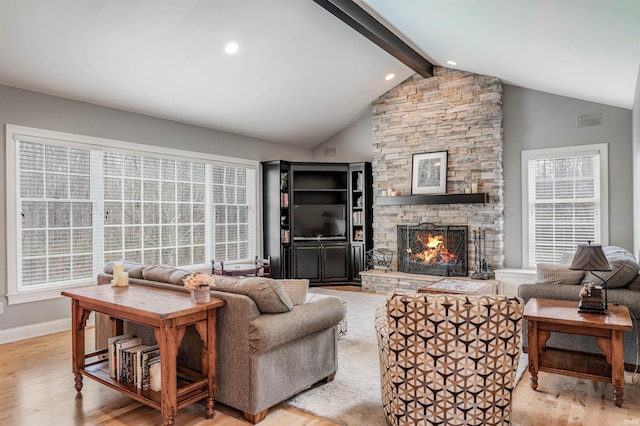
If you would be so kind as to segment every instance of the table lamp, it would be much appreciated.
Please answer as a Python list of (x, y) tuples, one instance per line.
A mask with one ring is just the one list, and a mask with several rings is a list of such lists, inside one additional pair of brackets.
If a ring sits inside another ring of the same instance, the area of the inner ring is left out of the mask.
[[(600, 244), (592, 244), (589, 240), (588, 244), (579, 244), (570, 267), (573, 270), (581, 270), (589, 272), (603, 282), (600, 286), (588, 285), (581, 291), (581, 299), (578, 308), (578, 313), (592, 313), (604, 315), (606, 314), (608, 304), (607, 295), (607, 284), (605, 280), (594, 273), (594, 271), (611, 271), (612, 269)], [(602, 292), (604, 292), (604, 300), (602, 300)]]

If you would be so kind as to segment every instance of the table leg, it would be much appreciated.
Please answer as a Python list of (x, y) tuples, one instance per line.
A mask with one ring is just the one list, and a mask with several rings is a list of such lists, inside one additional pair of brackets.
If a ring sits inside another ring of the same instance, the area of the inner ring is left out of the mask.
[(527, 321), (528, 333), (528, 347), (529, 369), (529, 381), (531, 389), (537, 390), (538, 384), (538, 358), (539, 354), (538, 345), (538, 337), (537, 322), (535, 321), (529, 320)]
[(621, 407), (623, 400), (624, 378), (624, 361), (623, 338), (624, 331), (618, 330), (612, 330), (611, 341), (611, 359), (612, 375), (613, 397), (614, 402), (617, 407)]
[[(206, 404), (206, 417), (209, 419), (213, 418), (215, 414), (215, 404), (214, 399), (217, 393), (217, 372), (216, 368), (217, 362), (217, 350), (216, 327), (216, 310), (211, 308), (208, 312), (207, 325), (207, 334), (206, 349), (203, 347), (203, 373), (207, 375), (208, 381), (208, 394)], [(206, 369), (204, 369), (204, 365), (207, 365)]]
[(154, 329), (155, 336), (160, 350), (161, 378), (161, 412), (163, 419), (163, 426), (170, 426), (174, 425), (174, 420), (177, 410), (177, 376), (176, 378), (177, 364), (176, 358), (178, 349), (175, 345), (177, 338), (177, 334), (175, 325), (173, 321), (169, 319), (168, 323), (158, 328)]
[(75, 388), (77, 392), (81, 392), (83, 385), (83, 377), (81, 372), (85, 367), (85, 328), (87, 320), (91, 311), (86, 310), (80, 306), (78, 300), (72, 299), (72, 367), (74, 375)]

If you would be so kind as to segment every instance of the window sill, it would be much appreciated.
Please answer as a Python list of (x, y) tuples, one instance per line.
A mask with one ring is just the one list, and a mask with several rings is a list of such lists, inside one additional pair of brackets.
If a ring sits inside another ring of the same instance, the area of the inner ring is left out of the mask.
[(7, 294), (8, 305), (13, 305), (47, 300), (51, 300), (59, 298), (62, 298), (61, 291), (65, 289), (95, 284), (95, 281), (91, 281), (74, 285), (67, 285), (54, 288), (41, 289), (41, 290), (24, 291), (19, 293)]

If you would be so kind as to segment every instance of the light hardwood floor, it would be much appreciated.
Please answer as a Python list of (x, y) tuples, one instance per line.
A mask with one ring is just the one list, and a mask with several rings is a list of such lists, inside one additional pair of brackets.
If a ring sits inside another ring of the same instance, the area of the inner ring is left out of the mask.
[[(62, 332), (36, 338), (0, 345), (0, 425), (23, 426), (58, 425), (156, 425), (162, 422), (160, 413), (85, 377), (82, 394), (76, 394), (71, 369), (71, 332)], [(512, 425), (568, 426), (583, 425), (640, 425), (640, 386), (627, 383), (624, 390), (624, 405), (619, 409), (612, 402), (611, 385), (540, 372), (538, 392), (530, 389), (526, 373), (513, 395)], [(237, 410), (218, 404), (215, 418), (211, 421), (204, 418), (204, 404), (197, 403), (178, 411), (175, 425), (211, 425), (224, 426), (249, 425)], [(330, 426), (336, 424), (282, 405), (272, 409), (260, 426), (288, 425)], [(93, 348), (92, 330), (87, 330), (87, 349)], [(358, 290), (359, 288), (338, 287), (343, 290)]]

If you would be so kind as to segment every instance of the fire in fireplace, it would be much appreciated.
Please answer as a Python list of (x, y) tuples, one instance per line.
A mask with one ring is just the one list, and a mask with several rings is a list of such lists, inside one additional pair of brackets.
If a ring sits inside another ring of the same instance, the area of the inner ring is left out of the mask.
[(403, 272), (443, 276), (467, 276), (468, 272), (467, 249), (467, 238), (468, 230), (467, 226), (438, 225), (427, 223), (416, 225), (397, 225), (398, 241), (398, 270)]

